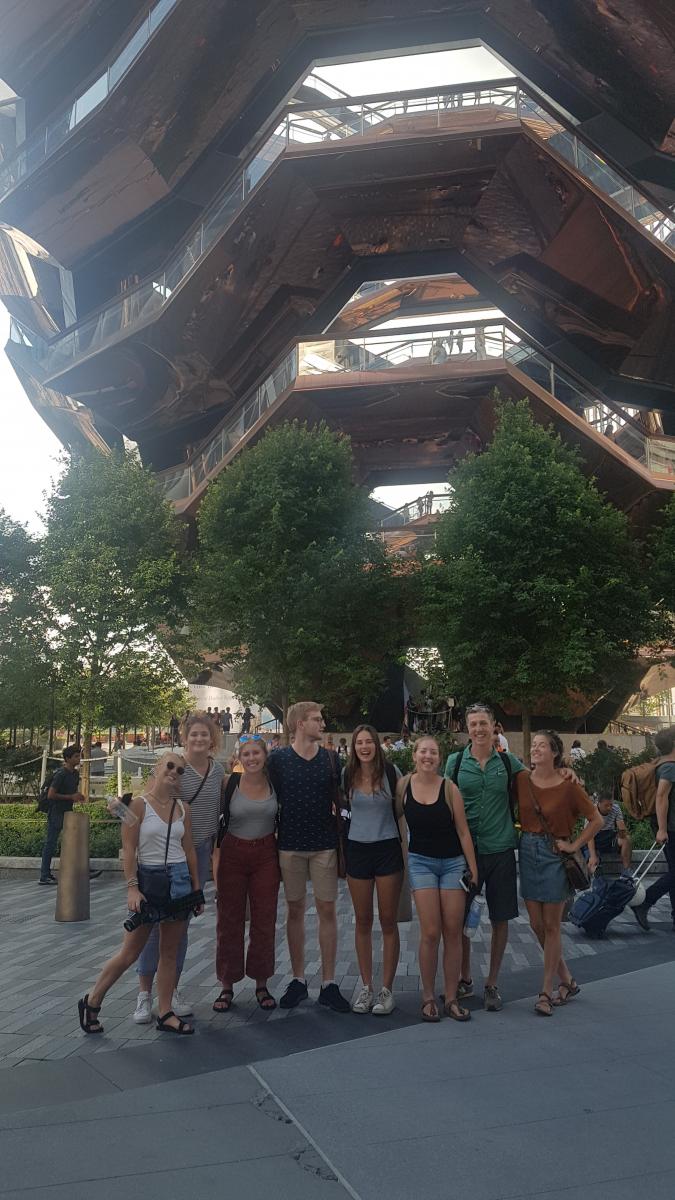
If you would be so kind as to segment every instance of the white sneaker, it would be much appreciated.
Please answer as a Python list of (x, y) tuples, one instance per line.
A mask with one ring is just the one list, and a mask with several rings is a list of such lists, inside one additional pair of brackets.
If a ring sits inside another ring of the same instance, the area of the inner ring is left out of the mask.
[[(177, 1017), (182, 1018), (193, 1015), (193, 1010), (191, 1006), (182, 996), (178, 989), (175, 989), (172, 996), (172, 1009)], [(160, 1015), (158, 998), (152, 1003), (152, 1014), (156, 1017)]]
[(146, 991), (142, 991), (138, 994), (136, 1008), (133, 1014), (133, 1021), (137, 1024), (144, 1024), (152, 1022), (151, 999), (150, 993)]
[(393, 991), (383, 986), (372, 1008), (372, 1015), (387, 1015), (391, 1013), (395, 1007), (395, 1003), (392, 992)]
[(352, 1011), (356, 1013), (363, 1014), (370, 1013), (374, 1002), (374, 993), (365, 985), (361, 990), (356, 1000), (352, 1006)]

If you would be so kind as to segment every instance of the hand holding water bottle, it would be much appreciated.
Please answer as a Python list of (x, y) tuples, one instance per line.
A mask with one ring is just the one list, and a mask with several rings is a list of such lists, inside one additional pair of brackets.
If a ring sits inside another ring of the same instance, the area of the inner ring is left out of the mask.
[(110, 814), (115, 817), (123, 823), (130, 826), (136, 824), (138, 819), (128, 806), (132, 798), (132, 793), (125, 793), (123, 796), (112, 798), (107, 802), (107, 807)]

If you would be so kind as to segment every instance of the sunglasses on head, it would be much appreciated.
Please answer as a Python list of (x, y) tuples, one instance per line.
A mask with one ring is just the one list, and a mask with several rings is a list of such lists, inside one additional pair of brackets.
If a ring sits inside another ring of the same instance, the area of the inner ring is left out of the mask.
[(173, 762), (167, 762), (165, 765), (168, 770), (172, 771), (176, 771), (178, 775), (183, 775), (185, 768)]
[(239, 742), (241, 744), (251, 741), (264, 741), (263, 735), (256, 733), (254, 734), (248, 734), (240, 735)]

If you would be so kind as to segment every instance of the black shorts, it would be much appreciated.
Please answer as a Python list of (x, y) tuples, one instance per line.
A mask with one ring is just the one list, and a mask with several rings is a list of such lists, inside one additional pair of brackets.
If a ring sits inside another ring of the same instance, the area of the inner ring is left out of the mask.
[(480, 889), (485, 885), (485, 895), (490, 921), (497, 923), (515, 919), (519, 914), (517, 888), (517, 878), (515, 852), (512, 848), (501, 852), (486, 854), (476, 853)]
[(404, 867), (401, 843), (397, 837), (371, 843), (365, 843), (347, 839), (345, 846), (346, 867), (347, 875), (355, 879), (370, 880), (380, 876), (392, 875), (403, 871)]
[(618, 852), (619, 848), (618, 839), (616, 831), (610, 830), (601, 830), (594, 838), (596, 852), (600, 854), (605, 853)]

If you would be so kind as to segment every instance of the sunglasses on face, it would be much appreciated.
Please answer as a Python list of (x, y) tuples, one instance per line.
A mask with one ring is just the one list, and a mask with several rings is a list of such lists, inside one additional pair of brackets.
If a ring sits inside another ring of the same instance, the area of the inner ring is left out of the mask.
[(240, 744), (242, 744), (251, 741), (257, 741), (259, 742), (264, 740), (262, 735), (256, 733), (252, 735), (241, 735), (239, 739)]
[(183, 775), (185, 769), (181, 766), (176, 763), (172, 762), (167, 762), (166, 765), (167, 770), (176, 771), (178, 775)]

